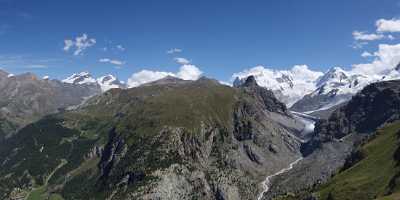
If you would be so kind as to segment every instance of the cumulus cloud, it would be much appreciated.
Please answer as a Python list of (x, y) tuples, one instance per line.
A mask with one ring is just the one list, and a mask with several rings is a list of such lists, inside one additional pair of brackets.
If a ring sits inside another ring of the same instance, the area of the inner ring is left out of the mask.
[(73, 54), (76, 55), (82, 55), (84, 51), (85, 50), (90, 47), (96, 44), (96, 39), (92, 38), (89, 38), (87, 34), (82, 34), (82, 36), (78, 36), (74, 39), (68, 39), (64, 40), (64, 46), (63, 50), (67, 52), (68, 52), (71, 50), (73, 50)]
[(169, 49), (167, 52), (167, 54), (181, 53), (183, 50), (178, 48), (171, 48), (173, 49)]
[(400, 61), (400, 44), (391, 45), (389, 44), (380, 44), (378, 48), (378, 51), (373, 54), (373, 55), (377, 57), (370, 63), (366, 63), (358, 64), (353, 65), (352, 72), (367, 75), (373, 75), (380, 76), (393, 69)]
[(128, 80), (127, 83), (128, 87), (136, 87), (143, 84), (151, 82), (170, 76), (176, 77), (185, 80), (196, 80), (201, 77), (202, 73), (202, 71), (195, 66), (193, 65), (182, 65), (177, 73), (159, 71), (143, 70), (133, 74), (132, 75)]
[(132, 76), (128, 79), (127, 83), (128, 87), (136, 87), (140, 85), (158, 80), (163, 78), (167, 76), (176, 76), (172, 73), (168, 72), (154, 71), (146, 70), (142, 70), (142, 71), (132, 74)]
[(376, 25), (378, 33), (379, 32), (400, 32), (400, 19), (393, 18), (388, 20), (386, 19), (380, 19), (376, 21)]
[(190, 61), (188, 59), (180, 57), (176, 57), (178, 58), (174, 58), (175, 62), (182, 65), (186, 65), (190, 64)]
[(177, 77), (178, 77), (185, 80), (197, 80), (201, 75), (202, 73), (203, 72), (194, 65), (186, 64), (181, 66), (179, 72), (177, 73)]
[(113, 59), (105, 58), (101, 58), (100, 60), (99, 58), (99, 62), (106, 63), (108, 63), (116, 65), (122, 65), (126, 63), (123, 61)]
[(373, 34), (375, 33), (369, 34), (365, 32), (359, 31), (353, 31), (353, 33), (352, 34), (354, 39), (357, 40), (368, 41), (372, 41), (382, 39), (386, 37), (382, 34)]

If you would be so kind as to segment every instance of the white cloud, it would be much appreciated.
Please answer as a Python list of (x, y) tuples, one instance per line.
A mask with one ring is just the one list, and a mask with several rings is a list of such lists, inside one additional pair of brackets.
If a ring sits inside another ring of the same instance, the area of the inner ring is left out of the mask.
[(74, 41), (70, 40), (64, 40), (64, 49), (63, 47), (64, 51), (69, 51), (74, 45)]
[(175, 62), (182, 65), (186, 65), (190, 64), (190, 61), (188, 59), (180, 57), (176, 57), (178, 58), (174, 58)]
[(64, 40), (64, 51), (68, 52), (70, 50), (74, 50), (73, 54), (76, 55), (82, 55), (84, 50), (96, 44), (96, 39), (92, 38), (89, 38), (87, 34), (83, 34), (82, 36), (78, 36), (74, 39), (71, 40), (71, 39)]
[(167, 54), (181, 53), (183, 50), (178, 48), (172, 48), (174, 49), (169, 49), (167, 52)]
[(354, 49), (361, 49), (366, 45), (369, 43), (362, 41), (361, 42), (359, 41), (356, 41), (350, 46)]
[(379, 32), (400, 32), (400, 19), (393, 18), (388, 20), (386, 19), (380, 19), (376, 21), (376, 25), (378, 33)]
[(130, 87), (136, 87), (140, 85), (158, 80), (163, 78), (167, 76), (175, 76), (173, 73), (167, 72), (154, 71), (146, 70), (142, 70), (142, 71), (132, 74), (132, 76), (128, 79), (127, 84)]
[(232, 83), (227, 82), (223, 81), (219, 81), (219, 83), (224, 85), (232, 87), (233, 86)]
[(116, 65), (123, 65), (126, 63), (123, 61), (112, 59), (106, 58), (102, 58), (98, 60), (100, 61), (98, 62), (107, 63), (108, 63)]
[(400, 44), (391, 45), (387, 44), (380, 44), (378, 49), (379, 50), (372, 55), (376, 56), (376, 58), (370, 63), (357, 64), (353, 65), (352, 73), (358, 73), (368, 75), (373, 75), (380, 76), (393, 69), (400, 61)]
[(177, 73), (159, 71), (143, 70), (139, 72), (132, 74), (132, 76), (128, 79), (127, 83), (128, 87), (136, 87), (140, 85), (158, 80), (166, 77), (167, 76), (171, 76), (179, 78), (185, 80), (196, 80), (201, 77), (202, 73), (203, 72), (196, 67), (197, 66), (191, 65), (183, 65)]
[(355, 40), (370, 41), (377, 40), (385, 38), (386, 37), (382, 34), (369, 34), (365, 32), (357, 31), (353, 31), (352, 35)]
[(363, 57), (373, 57), (374, 55), (369, 52), (365, 51), (360, 55)]
[(186, 64), (182, 66), (181, 67), (178, 73), (177, 72), (177, 77), (178, 77), (185, 80), (196, 80), (201, 77), (202, 72), (194, 65)]

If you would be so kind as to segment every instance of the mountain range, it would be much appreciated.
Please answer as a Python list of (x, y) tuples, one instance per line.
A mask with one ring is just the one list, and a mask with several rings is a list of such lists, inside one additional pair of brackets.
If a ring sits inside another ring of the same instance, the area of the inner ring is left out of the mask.
[(366, 86), (371, 83), (390, 80), (400, 79), (400, 64), (387, 71), (382, 74), (376, 74), (370, 75), (362, 74), (351, 71), (346, 71), (339, 67), (334, 67), (323, 73), (315, 72), (310, 70), (305, 66), (295, 66), (292, 70), (286, 71), (270, 70), (262, 67), (258, 67), (234, 75), (235, 78), (234, 85), (240, 85), (246, 77), (251, 75), (255, 77), (257, 81), (262, 86), (272, 90), (279, 100), (286, 103), (290, 109), (297, 112), (301, 112), (318, 115), (320, 113), (350, 100), (352, 96), (361, 90)]
[(104, 92), (113, 88), (125, 88), (127, 87), (125, 83), (120, 81), (114, 76), (109, 74), (104, 76), (102, 76), (96, 79), (92, 77), (92, 75), (88, 72), (81, 72), (72, 75), (63, 80), (62, 81), (62, 82), (71, 84), (80, 85), (91, 85), (95, 87), (98, 87)]
[[(263, 72), (256, 76), (242, 74), (244, 78), (236, 78), (233, 87), (222, 84), (216, 80), (203, 77), (196, 80), (184, 80), (171, 76), (130, 88), (111, 74), (94, 79), (88, 72), (76, 73), (62, 81), (39, 78), (29, 73), (14, 76), (0, 70), (0, 110), (0, 199), (66, 199), (185, 199), (230, 200), (250, 199), (267, 200), (395, 199), (400, 196), (399, 169), (400, 79), (396, 81), (400, 64), (382, 76), (369, 76), (354, 74), (339, 68), (333, 68), (324, 74), (307, 71), (307, 67), (301, 65), (290, 71), (272, 72), (273, 79), (268, 78), (270, 72)], [(329, 110), (324, 117), (314, 117), (317, 109), (324, 111)], [(289, 109), (290, 103), (281, 102), (280, 98), (297, 99)], [(273, 90), (265, 86), (270, 83), (276, 83)], [(290, 90), (299, 92), (291, 96)], [(307, 90), (308, 94), (300, 95)]]

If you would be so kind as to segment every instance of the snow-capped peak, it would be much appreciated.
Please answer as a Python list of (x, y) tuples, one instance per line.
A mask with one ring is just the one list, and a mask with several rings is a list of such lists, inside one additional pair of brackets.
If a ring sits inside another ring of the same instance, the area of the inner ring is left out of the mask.
[(376, 81), (371, 77), (359, 74), (353, 74), (350, 72), (348, 72), (339, 67), (333, 67), (326, 72), (317, 82), (317, 90), (312, 93), (312, 95), (319, 95), (323, 94), (338, 95), (342, 94), (345, 95), (351, 95), (356, 93), (364, 87), (370, 83)]
[(310, 70), (306, 65), (295, 65), (292, 69), (288, 70), (275, 70), (259, 66), (237, 73), (233, 75), (234, 81), (234, 86), (240, 85), (248, 76), (253, 75), (260, 86), (265, 87), (272, 90), (278, 99), (290, 106), (305, 95), (310, 93), (316, 89), (315, 82), (320, 77), (324, 74), (323, 73), (315, 71)]
[(114, 76), (109, 74), (98, 78), (97, 81), (97, 82), (100, 86), (102, 90), (102, 91), (106, 91), (113, 88), (123, 88), (125, 87), (123, 83), (120, 81)]
[(81, 73), (71, 75), (71, 76), (63, 80), (62, 82), (73, 84), (95, 84), (96, 82), (96, 81), (91, 75), (89, 72), (79, 72)]
[(125, 84), (117, 79), (115, 76), (109, 74), (104, 76), (102, 76), (96, 79), (92, 77), (92, 75), (88, 72), (79, 72), (81, 73), (76, 73), (65, 79), (61, 82), (72, 84), (76, 84), (80, 85), (82, 84), (93, 85), (100, 88), (104, 92), (110, 89), (115, 88), (125, 88)]
[(322, 77), (318, 79), (317, 83), (317, 87), (319, 87), (325, 84), (330, 83), (344, 83), (350, 81), (348, 80), (349, 76), (348, 73), (341, 68), (339, 67), (334, 67), (330, 69), (329, 69)]

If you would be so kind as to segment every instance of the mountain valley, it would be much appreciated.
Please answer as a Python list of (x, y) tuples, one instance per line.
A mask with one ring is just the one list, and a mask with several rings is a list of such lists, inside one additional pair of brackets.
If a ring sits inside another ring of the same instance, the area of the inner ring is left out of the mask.
[[(38, 79), (33, 74), (9, 76), (4, 72), (3, 84), (14, 90), (14, 95), (24, 94), (20, 88), (40, 84), (40, 89), (52, 86), (68, 88), (62, 94), (77, 98), (69, 103), (56, 104), (54, 108), (31, 117), (24, 114), (21, 119), (26, 120), (13, 130), (3, 129), (6, 137), (0, 142), (0, 199), (221, 199), (306, 199), (344, 199), (341, 192), (334, 185), (341, 181), (347, 172), (359, 163), (366, 167), (373, 166), (369, 161), (362, 161), (369, 155), (374, 156), (376, 145), (366, 150), (361, 150), (376, 140), (387, 140), (385, 135), (373, 132), (387, 132), (385, 126), (389, 123), (387, 137), (393, 137), (400, 117), (400, 82), (395, 80), (378, 82), (370, 84), (322, 117), (309, 115), (305, 112), (291, 111), (275, 97), (274, 92), (258, 85), (256, 77), (251, 76), (232, 87), (221, 84), (215, 80), (203, 77), (195, 81), (182, 80), (171, 76), (133, 88), (128, 89), (113, 76), (105, 76), (96, 80), (85, 72), (73, 75), (62, 82), (56, 80)], [(396, 195), (396, 186), (381, 186), (385, 188), (372, 194), (383, 196)], [(390, 170), (385, 181), (395, 184), (397, 170)], [(320, 81), (335, 79), (346, 79), (342, 72), (332, 76), (323, 76)], [(60, 102), (55, 92), (42, 95), (54, 95), (55, 102)], [(34, 103), (43, 102), (36, 97), (40, 92), (35, 92)], [(17, 81), (17, 86), (12, 86), (13, 81)], [(2, 120), (2, 125), (10, 122)], [(391, 151), (397, 146), (395, 142)], [(358, 153), (364, 151), (372, 153)]]

